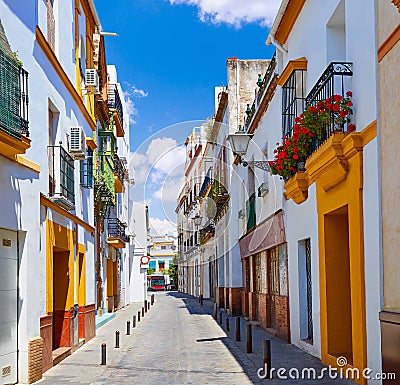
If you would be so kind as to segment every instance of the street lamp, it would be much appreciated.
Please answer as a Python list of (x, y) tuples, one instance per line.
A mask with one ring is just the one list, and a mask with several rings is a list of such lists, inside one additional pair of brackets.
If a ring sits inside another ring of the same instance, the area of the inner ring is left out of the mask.
[(203, 218), (201, 216), (197, 215), (193, 218), (194, 222), (194, 223), (196, 227), (197, 228), (201, 225), (202, 221)]
[[(254, 134), (249, 134), (244, 131), (240, 125), (239, 129), (236, 133), (228, 135), (228, 139), (230, 143), (233, 153), (237, 155), (241, 158), (243, 158), (246, 155), (249, 144)], [(257, 167), (265, 171), (270, 171), (270, 167), (267, 161), (246, 161), (243, 159), (239, 162), (245, 167), (249, 166), (252, 168)]]

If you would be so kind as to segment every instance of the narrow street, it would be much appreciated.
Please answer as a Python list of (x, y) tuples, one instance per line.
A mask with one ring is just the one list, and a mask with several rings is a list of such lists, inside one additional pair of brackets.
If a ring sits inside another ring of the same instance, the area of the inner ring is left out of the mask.
[[(334, 380), (327, 378), (321, 380), (299, 379), (285, 379), (261, 380), (257, 375), (257, 371), (262, 365), (262, 356), (261, 343), (262, 339), (272, 339), (272, 366), (278, 368), (298, 368), (300, 372), (304, 368), (314, 368), (317, 373), (324, 367), (319, 360), (284, 342), (271, 336), (259, 327), (253, 327), (253, 353), (246, 354), (245, 323), (241, 318), (241, 342), (235, 342), (234, 319), (230, 317), (230, 332), (225, 332), (225, 313), (221, 327), (212, 317), (212, 301), (205, 301), (202, 307), (195, 298), (177, 292), (155, 293), (155, 303), (131, 332), (129, 337), (126, 333), (126, 324), (141, 308), (142, 304), (132, 304), (117, 312), (116, 317), (98, 330), (95, 337), (70, 356), (44, 374), (44, 379), (37, 383), (50, 385), (67, 384), (139, 384), (143, 385), (162, 384), (221, 384), (242, 385), (263, 383), (276, 384), (307, 384), (311, 383), (326, 384), (352, 384), (347, 380)], [(107, 343), (107, 366), (101, 366), (100, 347), (102, 343)], [(116, 330), (120, 330), (120, 349), (114, 348)]]

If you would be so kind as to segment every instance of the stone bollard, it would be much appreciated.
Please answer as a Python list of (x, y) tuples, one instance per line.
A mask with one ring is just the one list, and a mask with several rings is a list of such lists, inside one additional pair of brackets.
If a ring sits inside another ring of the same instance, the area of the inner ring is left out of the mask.
[(101, 365), (106, 365), (106, 344), (104, 343), (102, 344), (101, 345)]
[(120, 332), (117, 330), (115, 333), (115, 348), (119, 348), (120, 346)]
[(240, 317), (236, 317), (235, 320), (235, 339), (236, 341), (240, 341), (241, 340), (240, 325)]
[(249, 322), (247, 325), (246, 323), (246, 352), (248, 353), (252, 353), (252, 326)]
[(262, 341), (263, 355), (263, 363), (266, 377), (265, 378), (269, 379), (271, 378), (270, 374), (271, 366), (271, 341), (269, 340), (264, 340)]
[(230, 330), (229, 319), (228, 315), (225, 319), (225, 321), (226, 331), (229, 332)]

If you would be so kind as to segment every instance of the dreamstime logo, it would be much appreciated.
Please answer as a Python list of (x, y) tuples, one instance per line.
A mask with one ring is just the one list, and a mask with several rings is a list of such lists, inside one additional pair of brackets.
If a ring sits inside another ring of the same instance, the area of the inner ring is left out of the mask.
[(338, 368), (330, 366), (321, 369), (309, 368), (285, 368), (281, 367), (268, 369), (267, 365), (263, 368), (257, 369), (257, 374), (260, 379), (271, 378), (276, 377), (284, 380), (289, 379), (312, 380), (321, 380), (327, 378), (335, 380), (336, 379), (345, 379), (358, 380), (362, 378), (369, 380), (396, 380), (396, 373), (389, 373), (375, 372), (369, 368), (364, 368), (363, 370), (353, 367), (346, 367), (348, 363), (347, 357), (339, 356), (336, 361)]

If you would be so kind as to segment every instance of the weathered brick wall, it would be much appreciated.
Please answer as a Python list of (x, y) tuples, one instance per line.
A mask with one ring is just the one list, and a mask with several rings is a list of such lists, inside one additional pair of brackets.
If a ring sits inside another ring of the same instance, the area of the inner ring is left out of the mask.
[(42, 377), (42, 372), (43, 350), (43, 339), (40, 337), (29, 339), (28, 344), (28, 383), (30, 384), (40, 380)]
[(269, 313), (267, 316), (267, 295), (262, 293), (257, 293), (258, 299), (257, 301), (258, 305), (258, 311), (259, 317), (258, 321), (259, 321), (261, 326), (265, 328), (268, 327), (269, 317)]
[(224, 297), (224, 287), (217, 287), (216, 290), (216, 302), (218, 307), (223, 308), (225, 306)]
[(276, 320), (278, 336), (286, 341), (290, 342), (289, 323), (289, 304), (287, 296), (275, 296), (276, 306)]
[(254, 292), (250, 292), (248, 293), (249, 303), (249, 314), (248, 316), (250, 320), (256, 320), (257, 316), (256, 309), (257, 304), (256, 303), (256, 293)]
[(240, 315), (241, 313), (241, 288), (229, 288), (229, 293), (230, 313), (232, 315)]
[(244, 291), (241, 291), (241, 313), (243, 317), (248, 317), (249, 315), (249, 303), (248, 292)]

